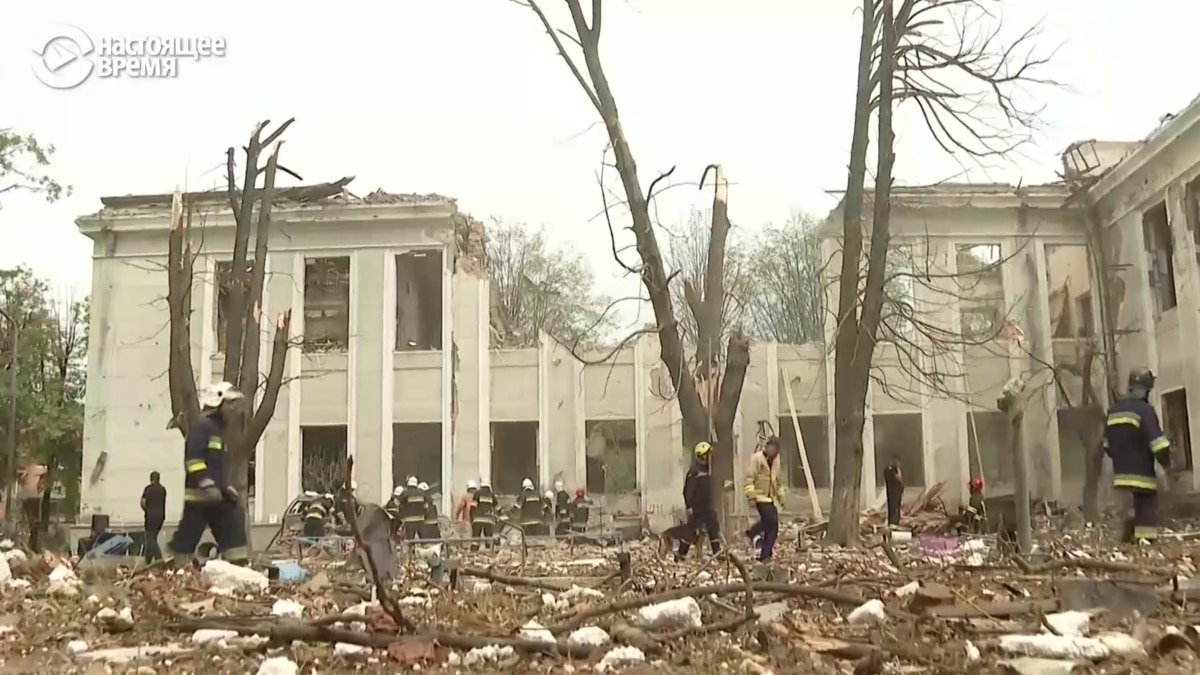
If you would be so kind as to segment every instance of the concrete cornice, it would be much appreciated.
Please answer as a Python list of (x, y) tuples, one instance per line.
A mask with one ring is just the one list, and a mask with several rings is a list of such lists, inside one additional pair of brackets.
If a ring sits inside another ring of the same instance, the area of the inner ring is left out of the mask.
[(1086, 191), (1086, 198), (1089, 204), (1096, 205), (1107, 195), (1148, 165), (1160, 154), (1184, 136), (1200, 123), (1200, 97), (1197, 97), (1181, 112), (1159, 129), (1136, 151), (1103, 176)]
[[(272, 212), (272, 223), (278, 225), (305, 225), (329, 223), (347, 224), (352, 223), (392, 223), (417, 220), (421, 221), (450, 220), (457, 214), (457, 207), (450, 203), (403, 204), (327, 204), (302, 206), (284, 205), (276, 206)], [(166, 232), (170, 225), (170, 208), (147, 209), (107, 210), (77, 218), (75, 222), (80, 232), (92, 238), (104, 232)], [(233, 228), (235, 224), (232, 213), (226, 209), (193, 215), (193, 224), (202, 216), (204, 228)]]

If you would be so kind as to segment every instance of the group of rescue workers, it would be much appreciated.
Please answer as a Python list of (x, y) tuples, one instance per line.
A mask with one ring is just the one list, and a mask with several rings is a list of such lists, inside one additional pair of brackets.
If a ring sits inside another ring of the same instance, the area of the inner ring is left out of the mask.
[[(169, 555), (193, 555), (206, 529), (212, 530), (220, 556), (239, 565), (248, 562), (247, 540), (237, 492), (229, 482), (225, 432), (244, 395), (226, 381), (208, 388), (200, 398), (201, 413), (186, 434), (183, 456), (185, 471), (184, 502), (181, 519), (169, 546)], [(1124, 540), (1143, 544), (1157, 539), (1158, 469), (1170, 469), (1170, 443), (1149, 400), (1156, 378), (1150, 370), (1141, 367), (1130, 372), (1127, 391), (1108, 409), (1103, 449), (1112, 462), (1115, 486), (1132, 494), (1132, 517), (1126, 523)], [(561, 481), (540, 495), (531, 479), (525, 478), (518, 496), (516, 524), (526, 535), (564, 535), (586, 533), (591, 503), (583, 489), (576, 490), (573, 501)], [(753, 456), (746, 475), (745, 496), (758, 513), (758, 522), (744, 533), (758, 550), (759, 561), (770, 561), (778, 534), (782, 491), (779, 480), (779, 439), (771, 436)], [(688, 518), (681, 528), (676, 558), (683, 559), (699, 536), (707, 534), (713, 554), (720, 550), (720, 533), (711, 474), (711, 444), (702, 441), (694, 447), (694, 462), (685, 477), (683, 495)], [(410, 539), (439, 539), (438, 511), (429, 486), (412, 475), (393, 495), (385, 508), (399, 524), (403, 537)], [(500, 512), (489, 480), (471, 481), (455, 515), (471, 523), (473, 538), (495, 537)], [(304, 515), (306, 536), (321, 536), (328, 518), (344, 509), (339, 497), (312, 494)], [(960, 511), (960, 527), (979, 531), (986, 522), (982, 480), (974, 477), (969, 484), (970, 500)], [(899, 527), (903, 476), (897, 458), (884, 471), (887, 492), (889, 530)]]

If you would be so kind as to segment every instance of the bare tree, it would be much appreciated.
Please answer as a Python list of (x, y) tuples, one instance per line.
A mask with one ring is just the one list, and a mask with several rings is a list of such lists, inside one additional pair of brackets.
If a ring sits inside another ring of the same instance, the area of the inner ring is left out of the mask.
[[(694, 208), (685, 222), (678, 227), (668, 230), (668, 264), (679, 272), (671, 284), (672, 300), (675, 306), (689, 307), (688, 294), (704, 287), (711, 236), (711, 214)], [(747, 248), (744, 243), (734, 238), (727, 239), (724, 267), (724, 296), (721, 307), (720, 337), (724, 338), (733, 330), (744, 325), (751, 291)], [(689, 311), (679, 317), (680, 326), (685, 343), (699, 344), (699, 327), (695, 315)]]
[(509, 348), (537, 346), (539, 330), (544, 330), (563, 342), (585, 345), (603, 340), (614, 325), (613, 316), (607, 311), (609, 300), (595, 294), (593, 274), (583, 256), (565, 250), (552, 248), (541, 230), (531, 232), (520, 225), (495, 220), (487, 232), (486, 251), (495, 300), (493, 323), (494, 346)]
[[(702, 441), (715, 441), (714, 489), (721, 490), (725, 481), (732, 479), (734, 449), (733, 426), (749, 360), (749, 343), (739, 330), (729, 334), (722, 375), (718, 374), (720, 365), (721, 309), (725, 298), (724, 271), (729, 224), (727, 212), (728, 186), (719, 165), (706, 168), (705, 177), (711, 170), (715, 177), (711, 228), (703, 287), (693, 287), (687, 294), (688, 309), (696, 316), (698, 337), (694, 368), (689, 368), (674, 301), (670, 289), (672, 274), (668, 274), (650, 213), (656, 189), (675, 169), (662, 173), (644, 188), (638, 175), (636, 161), (618, 113), (618, 106), (601, 59), (600, 42), (603, 15), (601, 0), (592, 0), (590, 18), (579, 0), (566, 0), (573, 30), (556, 30), (536, 0), (522, 3), (534, 11), (565, 64), (604, 123), (622, 185), (640, 264), (629, 264), (620, 259), (610, 218), (614, 258), (630, 273), (639, 275), (648, 293), (654, 313), (663, 364), (670, 375), (683, 421), (683, 440), (686, 447)], [(567, 43), (579, 49), (581, 59), (568, 53)], [(724, 499), (717, 495), (724, 516)]]
[(781, 226), (768, 225), (748, 247), (746, 273), (749, 290), (745, 295), (745, 321), (749, 334), (757, 339), (793, 344), (823, 341), (824, 293), (817, 221), (806, 214), (796, 214)]
[[(256, 125), (245, 149), (245, 164), (240, 186), (236, 173), (236, 147), (227, 150), (227, 199), (236, 224), (225, 327), (225, 359), (222, 379), (235, 385), (253, 402), (261, 387), (258, 403), (232, 424), (225, 438), (230, 459), (230, 481), (241, 495), (243, 512), (249, 517), (246, 507), (249, 467), (254, 449), (273, 415), (284, 378), (285, 361), (292, 344), (290, 335), (291, 309), (281, 313), (276, 317), (269, 368), (264, 378), (259, 370), (262, 300), (265, 280), (272, 207), (276, 194), (276, 177), (279, 170), (291, 173), (279, 165), (280, 138), (294, 120), (290, 119), (263, 138), (267, 120)], [(188, 194), (174, 202), (169, 237), (168, 276), (169, 332), (169, 375), (172, 410), (176, 424), (185, 435), (200, 413), (192, 363), (190, 331), (195, 253), (191, 227), (193, 210)], [(259, 164), (264, 151), (270, 151), (264, 167)]]
[[(1033, 54), (1038, 28), (1034, 27), (1007, 43), (1001, 38), (1001, 22), (988, 8), (999, 4), (991, 0), (899, 0), (898, 10), (893, 0), (864, 0), (859, 53), (858, 79), (850, 159), (843, 213), (843, 244), (836, 319), (835, 374), (836, 459), (828, 536), (835, 544), (857, 544), (866, 396), (887, 298), (895, 106), (914, 101), (936, 143), (952, 155), (983, 161), (1014, 151), (1030, 138), (1037, 116), (1015, 97), (1024, 84), (1049, 82), (1035, 78), (1033, 72), (1048, 61)], [(872, 112), (877, 114), (875, 188), (867, 201), (865, 184)], [(868, 248), (864, 251), (864, 204), (874, 204)]]
[(56, 150), (53, 145), (42, 144), (33, 134), (21, 134), (11, 129), (0, 128), (0, 196), (10, 192), (21, 191), (42, 195), (48, 202), (53, 202), (64, 196), (71, 195), (71, 187), (63, 185), (45, 172)]

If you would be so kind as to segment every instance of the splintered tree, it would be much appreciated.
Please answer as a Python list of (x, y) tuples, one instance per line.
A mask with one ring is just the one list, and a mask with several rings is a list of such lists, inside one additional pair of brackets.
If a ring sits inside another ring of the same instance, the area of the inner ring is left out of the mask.
[[(1034, 55), (1037, 26), (1007, 41), (1003, 38), (995, 0), (863, 0), (855, 109), (847, 185), (843, 206), (843, 246), (838, 291), (835, 347), (835, 468), (828, 536), (833, 542), (849, 546), (858, 542), (858, 516), (864, 451), (862, 441), (868, 385), (888, 293), (892, 169), (894, 162), (893, 111), (912, 101), (937, 145), (950, 154), (979, 163), (1004, 157), (1030, 140), (1039, 110), (1030, 110), (1016, 96), (1024, 85), (1049, 82), (1033, 75), (1048, 60)], [(875, 184), (871, 197), (873, 211), (868, 244), (864, 225), (865, 187), (872, 115), (877, 118)]]
[[(255, 448), (274, 413), (284, 376), (286, 356), (292, 344), (290, 337), (291, 310), (287, 310), (276, 316), (270, 363), (265, 379), (258, 369), (262, 334), (262, 301), (271, 224), (272, 203), (276, 195), (276, 177), (279, 170), (291, 174), (279, 165), (280, 138), (294, 120), (288, 120), (263, 138), (268, 121), (256, 125), (245, 148), (244, 171), (239, 185), (236, 169), (236, 147), (227, 150), (227, 202), (235, 222), (234, 241), (225, 324), (219, 329), (224, 331), (225, 363), (220, 379), (234, 384), (253, 403), (230, 426), (225, 438), (230, 459), (230, 481), (240, 494), (244, 511), (248, 494), (249, 465)], [(195, 375), (191, 355), (191, 330), (194, 265), (200, 239), (193, 240), (191, 229), (193, 210), (186, 195), (177, 195), (172, 208), (168, 261), (169, 345), (169, 375), (172, 410), (175, 423), (185, 435), (200, 413)], [(265, 165), (259, 166), (263, 154), (267, 154)]]
[[(556, 30), (536, 0), (521, 3), (533, 10), (566, 65), (604, 123), (620, 177), (640, 263), (622, 262), (614, 238), (613, 255), (625, 271), (640, 276), (654, 313), (662, 360), (671, 380), (683, 421), (683, 441), (687, 448), (703, 441), (715, 442), (714, 489), (720, 492), (726, 480), (732, 480), (734, 449), (734, 420), (749, 360), (749, 343), (739, 329), (731, 330), (723, 359), (720, 346), (726, 248), (729, 226), (727, 211), (728, 186), (719, 166), (709, 166), (703, 174), (714, 173), (714, 196), (703, 286), (685, 286), (686, 303), (697, 321), (696, 355), (690, 369), (670, 287), (673, 275), (667, 272), (650, 211), (656, 188), (674, 169), (659, 175), (644, 189), (638, 174), (637, 165), (618, 113), (618, 107), (601, 58), (602, 0), (592, 0), (590, 18), (579, 0), (566, 0), (573, 30)], [(583, 68), (567, 49), (568, 42), (580, 51)], [(724, 499), (717, 493), (717, 502), (724, 514)], [(724, 360), (724, 373), (719, 375), (720, 361)]]

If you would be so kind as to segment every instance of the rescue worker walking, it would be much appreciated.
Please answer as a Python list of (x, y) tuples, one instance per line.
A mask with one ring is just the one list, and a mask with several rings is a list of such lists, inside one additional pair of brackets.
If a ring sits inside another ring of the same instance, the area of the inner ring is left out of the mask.
[(314, 492), (306, 492), (305, 497), (311, 499), (304, 512), (303, 535), (307, 538), (321, 538), (325, 536), (325, 529), (329, 511), (324, 502), (323, 498)]
[(583, 534), (587, 532), (590, 515), (591, 501), (587, 497), (584, 488), (578, 488), (575, 493), (575, 498), (571, 505), (571, 531), (576, 534)]
[(243, 394), (226, 381), (213, 386), (201, 396), (201, 413), (186, 435), (184, 453), (185, 475), (184, 504), (180, 521), (169, 546), (172, 555), (193, 556), (206, 528), (212, 531), (220, 555), (233, 564), (249, 564), (249, 557), (245, 531), (240, 512), (238, 492), (230, 485), (226, 464), (226, 445), (223, 436), (231, 421), (233, 407), (243, 399)]
[(777, 539), (779, 526), (778, 507), (781, 502), (782, 493), (779, 481), (779, 464), (778, 459), (780, 444), (778, 437), (773, 436), (768, 438), (763, 449), (754, 453), (746, 473), (745, 496), (759, 514), (759, 521), (744, 533), (752, 542), (761, 535), (761, 547), (757, 560), (765, 564), (773, 558), (773, 549)]
[(144, 527), (145, 537), (143, 547), (144, 558), (147, 563), (162, 559), (162, 555), (159, 544), (159, 537), (165, 518), (165, 505), (167, 494), (165, 487), (161, 485), (160, 474), (157, 470), (150, 473), (150, 483), (144, 488), (140, 502), (140, 506), (144, 513)]
[(1126, 490), (1131, 494), (1133, 516), (1126, 526), (1125, 539), (1134, 543), (1148, 543), (1156, 540), (1158, 521), (1157, 510), (1158, 504), (1156, 463), (1166, 471), (1170, 464), (1170, 443), (1162, 431), (1158, 417), (1148, 398), (1155, 383), (1155, 376), (1149, 369), (1139, 368), (1129, 372), (1128, 393), (1119, 398), (1108, 411), (1104, 440), (1105, 451), (1112, 460), (1115, 487)]
[(538, 536), (543, 534), (544, 524), (543, 512), (544, 508), (542, 497), (538, 493), (531, 479), (527, 478), (522, 481), (522, 488), (518, 498), (520, 526), (526, 536)]
[(904, 487), (904, 479), (899, 456), (893, 456), (892, 460), (884, 469), (884, 478), (886, 493), (887, 515), (887, 523), (889, 533), (900, 528), (901, 510)]
[(686, 537), (680, 539), (675, 558), (680, 562), (685, 559), (691, 547), (702, 533), (707, 535), (713, 556), (720, 552), (720, 527), (717, 511), (713, 503), (712, 485), (710, 467), (712, 445), (704, 441), (696, 445), (694, 451), (695, 459), (685, 478), (683, 490), (684, 501), (688, 516)]
[[(473, 538), (492, 538), (495, 534), (495, 498), (489, 481), (482, 480), (477, 490), (474, 491), (472, 506), (470, 510), (471, 525)], [(477, 542), (473, 542), (471, 550), (478, 550)], [(485, 546), (490, 548), (490, 543), (485, 543)]]
[(417, 540), (421, 535), (421, 529), (424, 525), (425, 520), (426, 500), (424, 495), (420, 490), (416, 477), (410, 475), (400, 497), (400, 518), (405, 540)]
[(554, 511), (555, 529), (554, 533), (559, 536), (564, 536), (570, 534), (571, 524), (570, 496), (566, 491), (562, 481), (555, 482), (554, 503)]
[(421, 527), (421, 538), (428, 540), (437, 540), (441, 538), (438, 508), (432, 493), (430, 491), (430, 487), (427, 483), (421, 482), (418, 487), (424, 497), (423, 523)]

